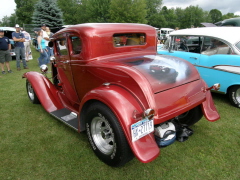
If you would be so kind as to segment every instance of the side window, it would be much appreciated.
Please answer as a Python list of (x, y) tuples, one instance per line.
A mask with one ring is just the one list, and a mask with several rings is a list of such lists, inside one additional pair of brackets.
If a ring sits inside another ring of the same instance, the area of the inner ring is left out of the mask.
[(59, 52), (56, 52), (60, 55), (68, 55), (68, 53), (66, 45), (66, 39), (65, 38), (61, 38), (61, 39), (56, 40), (57, 50)]
[(174, 36), (173, 38), (172, 36), (171, 47), (173, 51), (183, 51), (187, 52), (200, 53), (201, 46), (202, 42), (201, 38), (197, 36)]
[(207, 55), (211, 56), (209, 55), (220, 54), (230, 54), (231, 52), (231, 48), (226, 44), (220, 40), (213, 38), (205, 37), (204, 40), (203, 46), (201, 54)]
[(76, 36), (72, 36), (74, 37), (71, 37), (71, 43), (73, 54), (80, 54), (81, 52), (82, 46), (82, 42), (80, 38)]

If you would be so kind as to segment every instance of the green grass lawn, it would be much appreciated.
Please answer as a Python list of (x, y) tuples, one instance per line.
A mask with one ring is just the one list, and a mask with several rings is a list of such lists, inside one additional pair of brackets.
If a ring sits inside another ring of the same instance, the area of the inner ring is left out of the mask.
[(62, 180), (81, 179), (101, 180), (130, 179), (153, 180), (157, 179), (166, 180), (240, 180), (240, 109), (231, 106), (226, 96), (218, 94), (213, 94), (214, 101), (221, 116), (221, 120), (214, 122), (209, 122), (204, 118), (192, 127), (194, 134), (186, 141), (182, 143), (176, 142), (170, 146), (161, 149), (161, 154), (155, 161), (145, 164), (140, 162), (135, 158), (123, 167), (117, 168), (110, 167), (101, 162), (93, 153), (87, 140), (86, 133), (79, 134), (50, 115), (43, 109), (41, 105), (35, 105), (30, 102), (27, 96), (26, 89), (26, 80), (21, 78), (23, 73), (29, 71), (40, 71), (36, 60), (40, 55), (32, 48), (34, 59), (28, 63), (29, 70), (16, 71), (16, 60), (11, 62), (12, 74), (0, 75), (0, 158), (0, 180)]

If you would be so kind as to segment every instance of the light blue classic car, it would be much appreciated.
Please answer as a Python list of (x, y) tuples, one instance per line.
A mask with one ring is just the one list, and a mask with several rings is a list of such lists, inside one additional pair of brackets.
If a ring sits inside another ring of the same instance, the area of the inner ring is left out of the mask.
[(199, 72), (201, 76), (206, 82), (210, 86), (215, 83), (220, 83), (221, 85), (219, 92), (227, 94), (231, 103), (236, 107), (240, 108), (240, 27), (205, 27), (201, 28), (185, 29), (172, 32), (162, 48), (157, 49), (159, 54), (165, 54), (174, 56), (182, 58), (190, 62), (195, 65)]

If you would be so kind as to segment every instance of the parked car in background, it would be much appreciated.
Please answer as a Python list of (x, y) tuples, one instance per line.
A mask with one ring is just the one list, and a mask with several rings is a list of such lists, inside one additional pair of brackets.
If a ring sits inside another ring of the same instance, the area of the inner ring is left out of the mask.
[(40, 66), (43, 74), (36, 72), (28, 72), (23, 75), (26, 80), (27, 93), (32, 103), (40, 103), (45, 109), (50, 114), (79, 132), (86, 131), (91, 147), (100, 160), (111, 166), (120, 166), (132, 159), (133, 154), (142, 162), (146, 163), (155, 159), (159, 154), (159, 147), (164, 147), (173, 143), (176, 139), (188, 137), (193, 133), (188, 127), (199, 121), (204, 115), (207, 120), (214, 121), (219, 120), (219, 115), (215, 107), (209, 90), (218, 86), (208, 87), (192, 64), (186, 61), (176, 57), (161, 55), (157, 55), (156, 48), (157, 37), (155, 28), (144, 24), (118, 23), (94, 23), (92, 24), (84, 24), (66, 27), (53, 35), (53, 43), (55, 56), (52, 60), (51, 67), (52, 79), (50, 80), (44, 75), (48, 69), (46, 65)]
[(168, 28), (160, 28), (162, 29), (158, 30), (158, 38), (163, 41), (165, 41), (168, 37), (171, 32), (175, 30), (174, 29)]
[(236, 18), (225, 19), (225, 20), (215, 23), (216, 26), (235, 26), (240, 27), (240, 17), (236, 17)]
[(219, 92), (223, 93), (228, 95), (230, 102), (236, 107), (240, 108), (240, 32), (240, 27), (202, 27), (204, 28), (185, 29), (172, 32), (169, 39), (162, 48), (158, 50), (158, 54), (165, 54), (174, 56), (182, 58), (192, 63), (198, 70), (201, 76), (207, 83), (209, 85), (218, 81), (221, 85)]

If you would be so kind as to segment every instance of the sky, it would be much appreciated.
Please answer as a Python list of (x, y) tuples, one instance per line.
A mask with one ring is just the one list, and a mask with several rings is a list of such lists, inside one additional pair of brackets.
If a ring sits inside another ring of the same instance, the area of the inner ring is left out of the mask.
[[(169, 7), (167, 8), (172, 8), (180, 7), (184, 9), (185, 8), (191, 5), (196, 6), (198, 5), (201, 8), (206, 11), (210, 11), (212, 9), (217, 9), (221, 11), (223, 15), (229, 13), (233, 13), (236, 15), (240, 15), (240, 6), (239, 0), (217, 0), (219, 1), (213, 0), (163, 0), (163, 5)], [(16, 9), (16, 5), (14, 0), (0, 0), (0, 20), (5, 16), (10, 16), (13, 12), (14, 14), (14, 9)]]
[(0, 19), (1, 21), (3, 17), (6, 16), (11, 16), (11, 14), (15, 12), (14, 9), (16, 9), (16, 5), (14, 0), (0, 0)]

